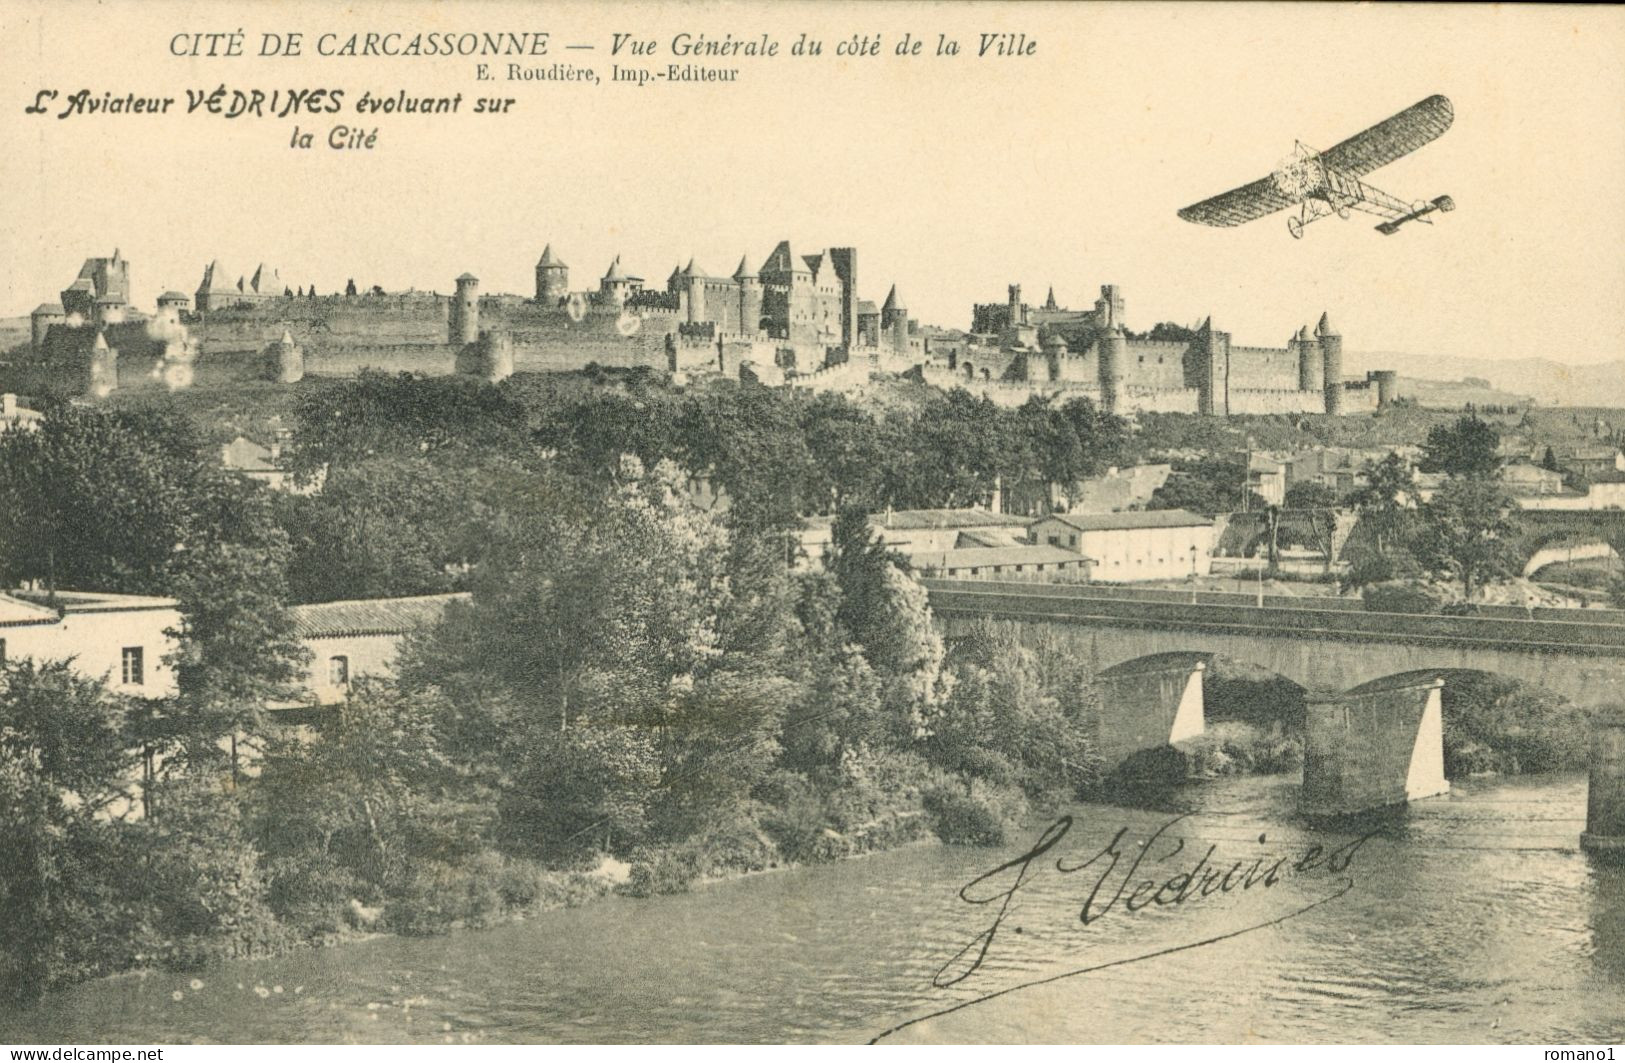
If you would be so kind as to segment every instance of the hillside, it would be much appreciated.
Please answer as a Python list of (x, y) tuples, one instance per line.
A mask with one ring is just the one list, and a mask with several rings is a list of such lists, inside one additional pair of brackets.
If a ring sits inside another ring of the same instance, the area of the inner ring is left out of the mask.
[(1468, 377), (1487, 381), (1496, 391), (1529, 396), (1542, 405), (1625, 407), (1625, 358), (1599, 364), (1573, 366), (1541, 358), (1529, 358), (1499, 361), (1487, 359), (1384, 351), (1380, 352), (1348, 352), (1345, 356), (1346, 375), (1362, 374), (1368, 369), (1390, 367), (1402, 373), (1401, 394), (1406, 394), (1406, 377), (1417, 383), (1417, 397), (1427, 403), (1425, 395), (1434, 390), (1434, 382), (1458, 382)]

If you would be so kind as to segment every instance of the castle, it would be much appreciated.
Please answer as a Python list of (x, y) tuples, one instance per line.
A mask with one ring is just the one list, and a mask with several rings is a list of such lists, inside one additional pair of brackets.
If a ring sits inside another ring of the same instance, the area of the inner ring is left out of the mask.
[(87, 259), (59, 302), (32, 311), (30, 348), (0, 365), (0, 385), (7, 391), (105, 394), (116, 388), (254, 379), (293, 383), (305, 375), (348, 376), (369, 368), (430, 374), (464, 373), (495, 381), (517, 372), (568, 371), (586, 366), (645, 367), (688, 375), (715, 374), (812, 389), (862, 388), (873, 370), (917, 373), (926, 383), (975, 391), (1014, 405), (1035, 394), (1089, 397), (1108, 410), (1230, 414), (1359, 412), (1387, 406), (1395, 396), (1396, 373), (1380, 370), (1354, 382), (1342, 379), (1342, 339), (1325, 313), (1312, 335), (1306, 324), (1281, 348), (1239, 346), (1209, 321), (1193, 330), (1160, 326), (1141, 338), (1126, 331), (1122, 289), (1106, 284), (1091, 310), (1059, 307), (1052, 290), (1041, 308), (1022, 303), (1020, 285), (1010, 285), (1007, 302), (975, 305), (969, 335), (919, 328), (894, 284), (881, 305), (859, 298), (857, 251), (845, 246), (798, 257), (784, 240), (753, 271), (744, 257), (730, 276), (716, 276), (692, 260), (672, 270), (662, 287), (650, 287), (615, 257), (592, 288), (572, 289), (569, 267), (549, 244), (535, 264), (532, 295), (485, 293), (472, 273), (456, 277), (451, 295), (414, 291), (316, 295), (313, 286), (290, 289), (267, 263), (233, 281), (219, 261), (209, 263), (193, 296), (166, 290), (150, 315), (130, 306), (130, 263), (120, 255)]
[(673, 372), (742, 374), (778, 382), (810, 377), (851, 361), (905, 368), (923, 357), (923, 341), (894, 287), (882, 308), (859, 298), (856, 249), (835, 247), (812, 255), (795, 255), (785, 240), (755, 270), (744, 257), (730, 276), (715, 275), (694, 261), (672, 270), (663, 287), (650, 287), (615, 257), (592, 289), (572, 290), (569, 267), (549, 244), (535, 265), (533, 295), (482, 293), (478, 278), (468, 272), (454, 280), (452, 295), (411, 291), (316, 296), (314, 288), (290, 290), (269, 264), (234, 282), (219, 261), (210, 262), (193, 297), (165, 291), (150, 316), (129, 307), (129, 262), (120, 256), (88, 259), (59, 304), (43, 304), (32, 313), (28, 357), (2, 368), (13, 389), (105, 393), (109, 388), (255, 378), (292, 382), (305, 374), (350, 375), (368, 368), (436, 374), (463, 372), (499, 379), (514, 372), (643, 366)]
[(1306, 324), (1281, 349), (1235, 345), (1230, 334), (1215, 328), (1210, 318), (1195, 330), (1162, 327), (1138, 339), (1125, 330), (1124, 295), (1116, 285), (1105, 285), (1091, 310), (1060, 308), (1051, 289), (1043, 307), (1024, 305), (1019, 284), (1009, 286), (1007, 302), (974, 305), (971, 334), (960, 344), (935, 344), (940, 355), (925, 366), (925, 378), (933, 383), (971, 387), (996, 397), (1022, 398), (1033, 393), (1087, 395), (1111, 412), (1158, 411), (1214, 415), (1285, 413), (1342, 414), (1384, 408), (1394, 400), (1398, 374), (1390, 370), (1371, 371), (1363, 380), (1345, 381), (1342, 370), (1343, 339), (1325, 312), (1312, 334)]

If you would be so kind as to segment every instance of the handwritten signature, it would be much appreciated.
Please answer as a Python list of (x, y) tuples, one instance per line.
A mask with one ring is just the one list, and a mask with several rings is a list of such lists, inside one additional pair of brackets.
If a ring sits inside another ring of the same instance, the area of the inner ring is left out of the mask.
[[(1079, 912), (1079, 922), (1088, 927), (1116, 911), (1132, 915), (1150, 906), (1175, 907), (1232, 891), (1269, 890), (1288, 878), (1322, 869), (1337, 877), (1330, 893), (1282, 915), (1222, 934), (1126, 958), (1088, 966), (998, 990), (903, 1022), (874, 1037), (873, 1044), (908, 1026), (1035, 986), (1207, 945), (1287, 921), (1341, 897), (1354, 887), (1353, 880), (1345, 875), (1361, 847), (1382, 830), (1374, 830), (1328, 850), (1314, 843), (1296, 855), (1261, 854), (1250, 860), (1212, 863), (1218, 845), (1209, 845), (1193, 864), (1165, 877), (1140, 873), (1147, 861), (1164, 866), (1185, 851), (1185, 838), (1170, 835), (1170, 829), (1190, 815), (1186, 813), (1161, 824), (1136, 850), (1112, 889), (1111, 882), (1124, 858), (1129, 827), (1121, 827), (1099, 851), (1081, 862), (1069, 863), (1064, 855), (1054, 857), (1054, 871), (1067, 876), (1088, 870), (1094, 878)], [(976, 877), (960, 889), (959, 897), (969, 905), (998, 906), (991, 922), (938, 970), (932, 984), (947, 989), (965, 980), (982, 966), (1009, 913), (1013, 899), (1041, 871), (1040, 859), (1056, 849), (1075, 825), (1072, 816), (1062, 816), (1044, 829), (1029, 850)], [(1260, 834), (1258, 844), (1267, 844), (1267, 835)]]

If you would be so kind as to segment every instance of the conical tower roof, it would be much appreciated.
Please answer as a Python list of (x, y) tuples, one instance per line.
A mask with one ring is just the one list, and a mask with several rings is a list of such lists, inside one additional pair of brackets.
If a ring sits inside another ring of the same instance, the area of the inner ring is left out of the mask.
[(1328, 313), (1323, 312), (1317, 325), (1316, 334), (1320, 336), (1339, 335), (1335, 328), (1330, 321)]
[(751, 271), (748, 265), (748, 256), (742, 256), (738, 266), (731, 277), (736, 280), (743, 280), (747, 278), (753, 278), (757, 276), (756, 272)]
[(615, 281), (623, 281), (627, 279), (625, 274), (622, 269), (619, 255), (617, 255), (610, 265), (603, 278), (604, 280)]
[(905, 306), (898, 293), (895, 283), (890, 289), (887, 297), (882, 307), (882, 312), (893, 311), (904, 308)]
[(567, 268), (566, 264), (554, 254), (550, 244), (547, 244), (537, 264), (537, 268)]

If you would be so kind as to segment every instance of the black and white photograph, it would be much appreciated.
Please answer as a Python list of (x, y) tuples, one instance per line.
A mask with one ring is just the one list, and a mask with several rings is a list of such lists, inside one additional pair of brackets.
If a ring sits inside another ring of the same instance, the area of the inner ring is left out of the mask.
[(1520, 1059), (1613, 1061), (1625, 1027), (1625, 8), (1593, 5), (676, 0), (5, 0), (0, 9), (0, 1037), (6, 1061), (230, 1061), (234, 1046), (395, 1046), (413, 1060), (499, 1045), (1109, 1045), (1164, 1060), (1181, 1046), (1526, 1046)]

